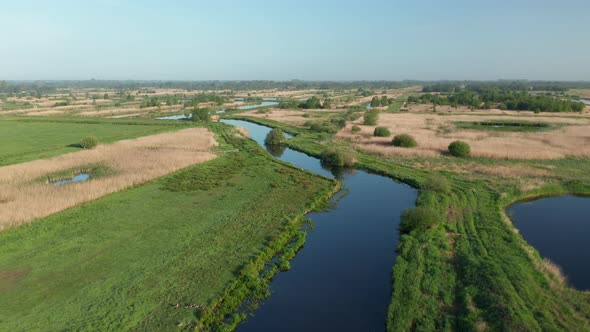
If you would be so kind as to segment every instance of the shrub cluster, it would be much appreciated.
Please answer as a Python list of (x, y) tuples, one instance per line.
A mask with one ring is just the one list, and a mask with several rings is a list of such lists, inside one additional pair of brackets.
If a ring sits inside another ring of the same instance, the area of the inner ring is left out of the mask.
[(433, 175), (429, 178), (427, 180), (421, 187), (424, 190), (426, 190), (439, 193), (449, 193), (451, 189), (450, 185), (447, 179), (441, 175), (435, 175), (437, 174)]
[(353, 125), (351, 129), (352, 133), (356, 133), (361, 131), (361, 128), (359, 126)]
[(376, 127), (374, 131), (374, 136), (377, 137), (388, 137), (392, 134), (391, 133), (388, 128), (384, 127)]
[(196, 108), (190, 113), (192, 114), (191, 119), (193, 121), (199, 121), (203, 122), (210, 121), (211, 117), (211, 115), (209, 109), (205, 108)]
[(379, 113), (377, 110), (370, 110), (366, 112), (364, 116), (364, 124), (367, 125), (377, 125)]
[(98, 143), (98, 141), (96, 137), (86, 137), (82, 139), (79, 144), (82, 148), (86, 149), (90, 149), (96, 147)]
[(268, 145), (279, 145), (285, 142), (285, 138), (284, 134), (282, 130), (278, 128), (273, 128), (267, 135), (265, 139), (265, 144)]
[(402, 213), (399, 228), (401, 234), (407, 234), (417, 230), (418, 231), (425, 231), (441, 221), (441, 216), (437, 212), (432, 209), (423, 207), (418, 207), (406, 210)]
[(354, 159), (351, 155), (339, 150), (332, 148), (326, 148), (322, 153), (320, 157), (321, 161), (326, 165), (334, 167), (351, 167), (354, 163)]
[(469, 157), (471, 152), (470, 145), (462, 141), (453, 141), (448, 147), (449, 152), (452, 156), (464, 158), (465, 157)]
[(409, 148), (418, 146), (416, 141), (411, 135), (407, 134), (400, 134), (398, 135), (397, 135), (393, 138), (392, 143), (394, 146), (401, 147)]

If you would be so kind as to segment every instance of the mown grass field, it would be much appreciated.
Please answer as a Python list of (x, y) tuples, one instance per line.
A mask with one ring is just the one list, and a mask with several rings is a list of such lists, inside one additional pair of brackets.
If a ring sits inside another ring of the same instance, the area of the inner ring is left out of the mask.
[(55, 156), (65, 153), (79, 150), (80, 148), (76, 146), (82, 138), (89, 136), (96, 136), (100, 143), (111, 143), (115, 141), (149, 135), (170, 130), (178, 129), (180, 125), (153, 121), (103, 120), (65, 119), (0, 118), (0, 166)]
[(127, 330), (154, 331), (176, 330), (181, 322), (185, 327), (196, 323), (197, 313), (222, 294), (230, 282), (234, 281), (246, 263), (253, 259), (294, 220), (310, 208), (319, 195), (328, 195), (334, 187), (334, 182), (296, 169), (273, 159), (253, 142), (234, 136), (225, 125), (212, 125), (213, 130), (223, 134), (218, 159), (190, 167), (145, 185), (111, 195), (99, 200), (66, 210), (35, 222), (0, 233), (0, 331), (90, 330), (113, 331)]

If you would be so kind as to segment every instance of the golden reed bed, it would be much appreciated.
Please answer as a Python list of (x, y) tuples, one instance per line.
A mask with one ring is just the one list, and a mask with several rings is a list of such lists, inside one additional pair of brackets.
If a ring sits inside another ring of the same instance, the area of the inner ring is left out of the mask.
[[(411, 134), (418, 141), (418, 147), (410, 149), (394, 147), (390, 143), (392, 137), (382, 138), (372, 136), (375, 126), (363, 126), (362, 118), (350, 123), (335, 136), (341, 139), (349, 139), (353, 141), (356, 147), (368, 152), (386, 156), (423, 157), (436, 157), (447, 151), (448, 145), (455, 140), (463, 140), (470, 144), (473, 156), (506, 159), (554, 159), (568, 157), (590, 157), (590, 118), (561, 118), (550, 116), (533, 116), (527, 117), (462, 115), (458, 114), (442, 116), (431, 113), (409, 113), (389, 114), (381, 113), (378, 125), (386, 127), (395, 135), (403, 133)], [(562, 128), (541, 132), (500, 132), (480, 130), (466, 130), (455, 128), (453, 121), (487, 121), (489, 120), (510, 120), (557, 123), (567, 125)], [(361, 127), (361, 131), (357, 133), (351, 133), (352, 124)]]
[[(161, 134), (122, 141), (108, 145), (100, 145), (93, 149), (71, 153), (51, 158), (13, 165), (0, 167), (0, 230), (46, 216), (65, 209), (135, 185), (141, 184), (188, 166), (215, 158), (215, 155), (209, 151), (216, 143), (212, 134), (205, 128), (191, 128), (175, 132)], [(89, 181), (58, 186), (51, 185), (39, 180), (51, 174), (97, 164), (102, 164), (111, 170), (110, 175), (89, 180)]]

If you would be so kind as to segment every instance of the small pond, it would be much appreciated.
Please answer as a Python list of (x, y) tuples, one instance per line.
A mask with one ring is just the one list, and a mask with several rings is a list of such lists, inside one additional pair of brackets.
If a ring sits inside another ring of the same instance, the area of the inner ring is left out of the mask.
[(565, 196), (544, 198), (528, 202), (519, 203), (509, 207), (507, 211), (513, 221), (515, 226), (520, 232), (526, 241), (538, 250), (542, 256), (548, 258), (561, 267), (571, 286), (580, 290), (590, 290), (590, 198), (570, 195)]
[(50, 182), (50, 184), (58, 186), (59, 185), (69, 184), (70, 183), (81, 182), (89, 180), (91, 176), (90, 175), (89, 173), (81, 173), (69, 178), (56, 181)]

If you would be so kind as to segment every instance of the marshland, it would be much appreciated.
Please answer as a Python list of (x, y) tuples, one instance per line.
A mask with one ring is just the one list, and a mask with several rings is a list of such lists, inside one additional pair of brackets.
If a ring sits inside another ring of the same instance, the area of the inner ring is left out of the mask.
[(0, 64), (0, 331), (590, 331), (590, 246), (590, 67), (587, 62), (590, 46), (579, 39), (589, 28), (590, 3), (577, 0), (524, 2), (506, 1), (290, 1), (102, 1), (92, 2), (21, 0), (1, 5), (2, 53)]
[[(588, 152), (584, 150), (590, 118), (587, 108), (579, 112), (535, 112), (478, 108), (425, 108), (418, 98), (433, 88), (425, 81), (420, 87), (359, 83), (362, 88), (313, 89), (291, 90), (284, 98), (278, 89), (206, 91), (190, 94), (153, 87), (138, 99), (145, 104), (171, 100), (179, 109), (151, 109), (119, 119), (106, 112), (92, 120), (76, 111), (48, 116), (2, 115), (0, 122), (5, 143), (0, 151), (1, 210), (0, 301), (3, 329), (160, 329), (237, 330), (298, 329), (380, 330), (441, 329), (557, 327), (571, 329), (587, 325), (587, 295), (584, 291), (584, 260), (574, 256), (587, 251), (582, 239), (574, 241), (570, 231), (582, 236), (589, 228), (583, 210), (588, 198), (560, 203), (565, 194), (588, 194)], [(554, 195), (551, 210), (581, 211), (564, 216), (553, 215), (522, 200)], [(131, 90), (112, 89), (106, 81), (103, 94), (116, 95), (123, 108)], [(458, 140), (468, 148), (466, 156), (449, 149), (449, 144)], [(553, 314), (563, 310), (577, 313), (567, 323)], [(59, 98), (65, 88), (58, 85), (44, 99)], [(85, 88), (70, 88), (70, 95), (85, 95)], [(489, 319), (508, 310), (517, 310), (500, 320)], [(571, 239), (566, 245), (553, 241), (555, 236)], [(81, 182), (67, 182), (77, 175), (88, 175)], [(98, 305), (101, 309), (83, 314), (80, 310)], [(28, 97), (4, 93), (16, 100)]]

